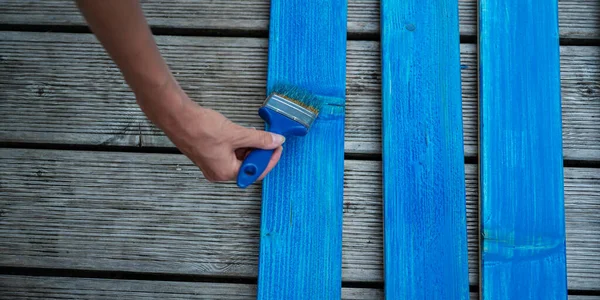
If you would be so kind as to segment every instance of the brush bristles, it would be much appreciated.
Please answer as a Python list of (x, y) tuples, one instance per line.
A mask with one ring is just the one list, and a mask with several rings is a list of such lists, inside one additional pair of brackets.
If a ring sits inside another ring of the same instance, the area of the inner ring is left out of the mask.
[(284, 98), (289, 101), (299, 105), (312, 112), (317, 116), (323, 104), (316, 96), (306, 90), (300, 88), (295, 86), (289, 85), (277, 85), (272, 88), (271, 92), (276, 94)]

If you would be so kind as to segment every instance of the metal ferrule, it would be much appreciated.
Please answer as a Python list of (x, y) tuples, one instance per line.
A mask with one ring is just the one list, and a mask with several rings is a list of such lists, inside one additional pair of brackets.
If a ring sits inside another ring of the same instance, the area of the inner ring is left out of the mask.
[(273, 110), (303, 125), (309, 129), (312, 124), (318, 115), (307, 109), (300, 105), (288, 100), (285, 98), (277, 94), (271, 94), (264, 102), (263, 106)]

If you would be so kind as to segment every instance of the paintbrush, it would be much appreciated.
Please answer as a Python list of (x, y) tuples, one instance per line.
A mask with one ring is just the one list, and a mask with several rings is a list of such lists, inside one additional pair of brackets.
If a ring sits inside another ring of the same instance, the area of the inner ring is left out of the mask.
[[(266, 130), (286, 137), (293, 136), (303, 136), (307, 134), (310, 128), (317, 117), (322, 104), (314, 95), (307, 91), (297, 87), (286, 85), (280, 85), (274, 87), (259, 110), (259, 116), (267, 123)], [(253, 149), (243, 161), (237, 177), (237, 183), (239, 187), (244, 188), (256, 181), (265, 170), (270, 160), (274, 150)]]

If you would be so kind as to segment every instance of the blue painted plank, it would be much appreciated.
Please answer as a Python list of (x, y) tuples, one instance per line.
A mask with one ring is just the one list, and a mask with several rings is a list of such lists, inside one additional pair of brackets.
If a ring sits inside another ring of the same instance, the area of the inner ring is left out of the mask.
[(457, 0), (381, 0), (383, 135), (384, 217), (384, 258), (385, 292), (386, 299), (469, 299), (469, 291), (467, 252), (466, 211), (459, 45), (458, 4)]
[(280, 162), (264, 180), (263, 187), (258, 288), (258, 299), (341, 299), (341, 270), (344, 154), (344, 123), (346, 44), (346, 22), (347, 2), (343, 0), (322, 1), (318, 0), (272, 0), (271, 5), (267, 91), (277, 84), (291, 84), (309, 90), (326, 103), (306, 137), (288, 138)]
[(567, 299), (563, 184), (558, 21), (558, 0), (481, 0), (479, 9), (480, 95), (480, 178), (481, 189), (480, 208), (481, 252), (481, 299)]

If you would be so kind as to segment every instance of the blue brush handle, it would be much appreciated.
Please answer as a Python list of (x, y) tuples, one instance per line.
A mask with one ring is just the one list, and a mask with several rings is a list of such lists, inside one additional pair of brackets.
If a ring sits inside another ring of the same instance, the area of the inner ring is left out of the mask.
[[(242, 188), (244, 188), (255, 182), (265, 170), (272, 156), (274, 149), (269, 150), (259, 149), (253, 149), (242, 163), (237, 178), (237, 185)], [(308, 130), (305, 126), (282, 115), (266, 107), (262, 107), (259, 111), (259, 115), (268, 125), (268, 129), (267, 131), (279, 134), (287, 137), (291, 135), (296, 136), (302, 136), (307, 134)]]
[(245, 159), (239, 171), (237, 180), (238, 186), (244, 188), (256, 181), (264, 171), (268, 165), (273, 153), (274, 153), (274, 149), (269, 150), (259, 149), (253, 149), (250, 153)]

